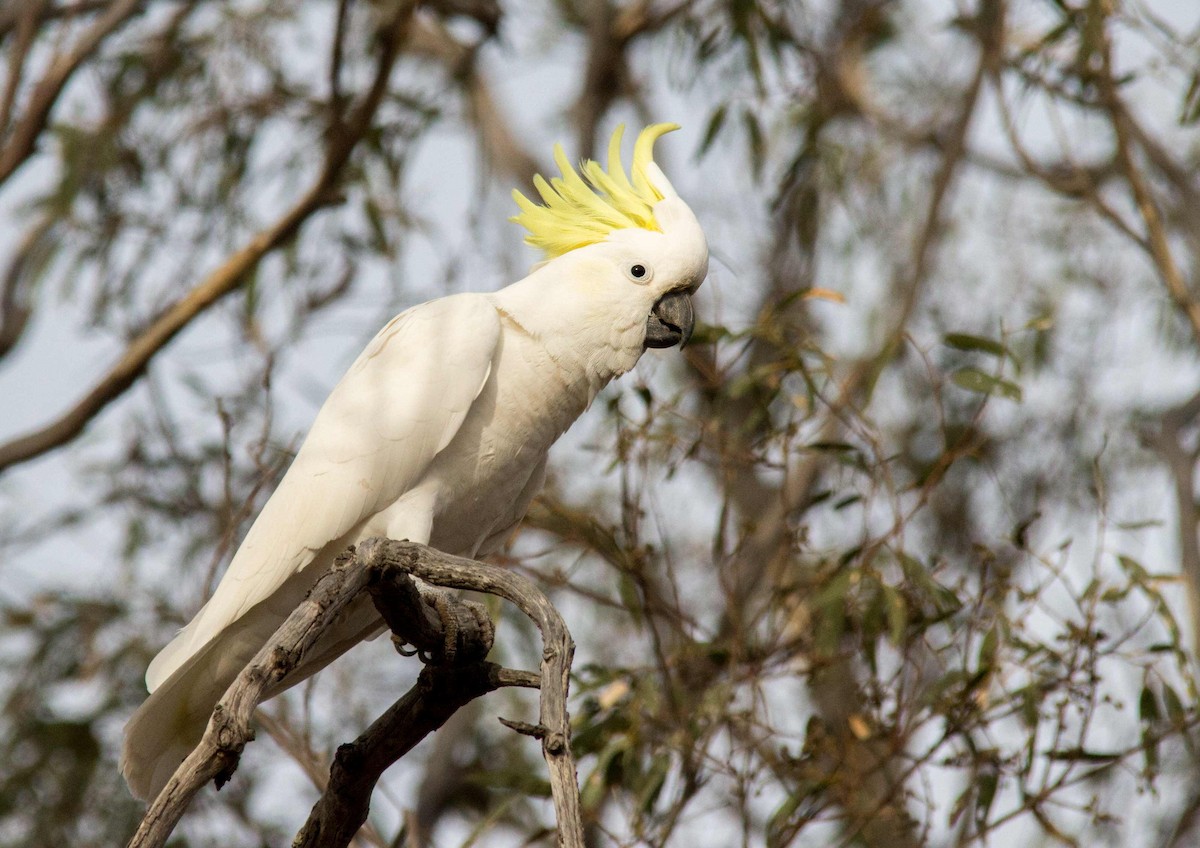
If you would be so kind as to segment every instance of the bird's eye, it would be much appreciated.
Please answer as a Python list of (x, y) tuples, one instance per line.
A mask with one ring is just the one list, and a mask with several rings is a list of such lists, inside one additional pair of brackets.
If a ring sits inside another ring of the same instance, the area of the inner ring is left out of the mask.
[(626, 267), (626, 274), (630, 280), (636, 283), (643, 284), (648, 283), (652, 276), (651, 268), (641, 263), (636, 263)]

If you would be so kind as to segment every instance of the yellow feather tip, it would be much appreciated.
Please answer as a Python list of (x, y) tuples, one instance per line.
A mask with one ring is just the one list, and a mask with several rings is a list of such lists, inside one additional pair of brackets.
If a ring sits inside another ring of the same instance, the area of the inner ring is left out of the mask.
[(554, 147), (554, 159), (563, 176), (547, 181), (538, 174), (534, 179), (534, 185), (545, 205), (540, 205), (514, 189), (512, 195), (521, 212), (509, 219), (527, 229), (526, 243), (543, 250), (549, 260), (577, 248), (602, 241), (614, 230), (634, 227), (662, 231), (653, 214), (653, 205), (674, 191), (653, 163), (653, 145), (659, 137), (681, 127), (672, 123), (657, 123), (643, 129), (635, 141), (631, 173), (626, 173), (620, 150), (625, 125), (616, 127), (609, 144), (607, 172), (597, 161), (585, 160), (575, 170), (559, 144)]

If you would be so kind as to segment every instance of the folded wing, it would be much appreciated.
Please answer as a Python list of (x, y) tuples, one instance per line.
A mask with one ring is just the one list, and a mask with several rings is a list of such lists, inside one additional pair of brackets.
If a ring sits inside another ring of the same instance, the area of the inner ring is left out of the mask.
[[(211, 599), (150, 665), (146, 682), (152, 694), (127, 727), (123, 768), (136, 792), (139, 773), (158, 774), (178, 764), (163, 763), (164, 733), (199, 737), (195, 723), (202, 720), (233, 677), (213, 665), (223, 653), (221, 638), (244, 642), (247, 629), (236, 623), (254, 609), (253, 634), (271, 633), (287, 614), (284, 602), (297, 592), (295, 576), (336, 543), (352, 541), (361, 524), (397, 500), (420, 479), (436, 455), (450, 443), (488, 379), (500, 334), (499, 316), (486, 296), (463, 294), (419, 305), (394, 318), (368, 345), (324, 403), (294, 461), (251, 528)], [(239, 644), (224, 655), (245, 655), (254, 646)]]

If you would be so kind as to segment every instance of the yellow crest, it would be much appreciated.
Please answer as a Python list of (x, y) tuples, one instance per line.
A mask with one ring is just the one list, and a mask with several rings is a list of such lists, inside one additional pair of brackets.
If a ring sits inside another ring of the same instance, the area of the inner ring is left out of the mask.
[(573, 168), (560, 145), (555, 144), (554, 159), (563, 175), (548, 182), (540, 175), (535, 175), (534, 184), (545, 205), (536, 204), (516, 189), (512, 196), (522, 212), (509, 219), (529, 230), (525, 242), (542, 250), (550, 260), (577, 248), (602, 241), (614, 230), (637, 227), (661, 232), (653, 214), (653, 205), (665, 197), (646, 172), (651, 165), (660, 180), (662, 174), (652, 162), (653, 144), (661, 135), (680, 128), (678, 124), (660, 123), (643, 128), (635, 142), (631, 174), (626, 175), (620, 150), (625, 125), (617, 126), (609, 143), (607, 173), (596, 161), (586, 160), (579, 165), (583, 176)]

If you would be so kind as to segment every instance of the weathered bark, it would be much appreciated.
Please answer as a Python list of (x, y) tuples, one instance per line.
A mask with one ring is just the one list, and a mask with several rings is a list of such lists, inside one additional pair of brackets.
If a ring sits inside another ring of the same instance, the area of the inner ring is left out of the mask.
[[(504, 569), (453, 556), (414, 543), (371, 539), (341, 557), (243, 670), (219, 701), (201, 742), (185, 760), (150, 807), (129, 844), (131, 848), (162, 847), (198, 791), (211, 779), (222, 785), (233, 774), (245, 744), (252, 740), (251, 717), (267, 691), (284, 680), (348, 603), (367, 590), (399, 641), (412, 644), (431, 660), (416, 685), (354, 742), (339, 748), (328, 785), (296, 839), (297, 846), (347, 845), (366, 819), (371, 792), (382, 773), (470, 700), (502, 686), (540, 687), (540, 724), (532, 726), (512, 725), (516, 730), (540, 738), (548, 766), (561, 846), (584, 848), (582, 817), (566, 704), (573, 644), (564, 622), (545, 596), (529, 580)], [(478, 605), (443, 596), (432, 598), (418, 590), (409, 575), (433, 584), (494, 594), (514, 602), (542, 631), (544, 647), (541, 674), (504, 669), (483, 661), (492, 644), (494, 629)]]

